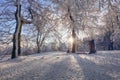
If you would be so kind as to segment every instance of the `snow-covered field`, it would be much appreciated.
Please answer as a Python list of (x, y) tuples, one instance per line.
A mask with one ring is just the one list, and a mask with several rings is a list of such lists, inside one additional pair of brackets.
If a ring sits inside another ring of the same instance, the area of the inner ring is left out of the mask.
[(18, 58), (11, 60), (4, 61), (0, 62), (0, 80), (120, 80), (120, 51), (100, 51), (96, 53), (98, 54), (70, 54), (63, 52), (50, 52), (48, 53), (38, 54), (27, 56), (22, 56)]

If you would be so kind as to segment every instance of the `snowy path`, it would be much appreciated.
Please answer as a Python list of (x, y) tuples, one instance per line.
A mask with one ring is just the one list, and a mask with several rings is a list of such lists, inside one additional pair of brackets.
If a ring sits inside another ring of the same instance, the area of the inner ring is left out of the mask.
[(95, 54), (89, 54), (91, 55), (85, 54), (69, 54), (62, 52), (47, 53), (43, 54), (39, 54), (28, 56), (21, 57), (13, 60), (5, 61), (0, 63), (0, 80), (120, 80), (120, 52), (115, 52), (117, 51), (111, 52), (106, 52), (102, 51)]

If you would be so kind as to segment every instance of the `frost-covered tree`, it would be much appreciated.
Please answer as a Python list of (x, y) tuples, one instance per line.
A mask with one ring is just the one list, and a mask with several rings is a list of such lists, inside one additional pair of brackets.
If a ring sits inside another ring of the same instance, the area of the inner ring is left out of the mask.
[(19, 55), (18, 54), (20, 55), (20, 35), (22, 26), (21, 19), (21, 7), (20, 0), (16, 0), (16, 7), (17, 7), (15, 15), (16, 21), (16, 27), (15, 32), (13, 38), (13, 48), (12, 57), (10, 58), (15, 58)]
[[(86, 0), (88, 1), (84, 0), (52, 0), (53, 2), (58, 4), (57, 8), (59, 11), (57, 12), (61, 13), (61, 15), (63, 20), (63, 24), (64, 26), (67, 22), (68, 29), (69, 29), (71, 33), (70, 33), (73, 39), (72, 48), (72, 52), (75, 52), (76, 50), (77, 42), (76, 42), (77, 40), (75, 39), (79, 38), (79, 33), (80, 31), (84, 31), (86, 27), (87, 28), (92, 29), (94, 29), (90, 27), (94, 27), (96, 24), (95, 22), (96, 18), (95, 11), (96, 13), (99, 9), (99, 5), (98, 7), (97, 4), (100, 3), (95, 0)], [(75, 34), (76, 36), (76, 37), (72, 35)]]
[(120, 12), (120, 7), (119, 9), (120, 5), (119, 6), (120, 2), (119, 0), (102, 0), (104, 1), (100, 0), (100, 3), (102, 7), (101, 6), (102, 13), (103, 11), (105, 15), (104, 16), (105, 22), (105, 26), (104, 30), (106, 31), (104, 39), (108, 38), (107, 39), (107, 42), (105, 39), (106, 43), (107, 45), (108, 43), (108, 50), (113, 50), (114, 48), (114, 43), (116, 39), (115, 37), (117, 32), (118, 32), (118, 30), (120, 26), (119, 23), (120, 25), (120, 14), (119, 16)]
[(21, 55), (21, 35), (22, 25), (25, 24), (29, 24), (32, 22), (28, 20), (27, 20), (23, 17), (21, 15), (21, 0), (16, 0), (16, 4), (15, 2), (16, 6), (15, 18), (16, 20), (16, 26), (15, 31), (13, 37), (13, 49), (11, 58), (16, 58), (16, 57)]

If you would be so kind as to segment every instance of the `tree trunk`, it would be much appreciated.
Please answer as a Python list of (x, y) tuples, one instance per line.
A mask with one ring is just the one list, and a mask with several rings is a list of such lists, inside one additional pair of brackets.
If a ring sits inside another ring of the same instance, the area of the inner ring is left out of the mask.
[(89, 54), (95, 53), (96, 52), (95, 47), (95, 43), (93, 39), (89, 41), (89, 47), (90, 51)]
[(109, 50), (114, 50), (113, 46), (113, 42), (112, 40), (109, 44), (108, 49)]
[(16, 26), (15, 31), (13, 37), (13, 45), (12, 56), (11, 57), (12, 59), (18, 57), (16, 56), (20, 55), (20, 40), (21, 28), (22, 28), (21, 23), (21, 14), (20, 16), (21, 9), (20, 0), (16, 0), (17, 5), (15, 6), (17, 7), (15, 15), (16, 21)]
[(38, 48), (37, 53), (40, 53), (41, 51), (39, 44), (37, 47)]
[(21, 35), (22, 27), (22, 23), (21, 21), (20, 30), (18, 36), (18, 56), (21, 56)]
[(73, 38), (72, 47), (72, 53), (75, 53), (76, 51), (76, 35), (74, 29), (72, 31), (72, 40)]
[(40, 47), (40, 43), (39, 36), (39, 32), (38, 30), (36, 42), (37, 48), (37, 53), (40, 53), (41, 52)]
[(41, 52), (40, 45), (39, 44), (41, 43), (37, 42), (37, 53), (40, 53)]

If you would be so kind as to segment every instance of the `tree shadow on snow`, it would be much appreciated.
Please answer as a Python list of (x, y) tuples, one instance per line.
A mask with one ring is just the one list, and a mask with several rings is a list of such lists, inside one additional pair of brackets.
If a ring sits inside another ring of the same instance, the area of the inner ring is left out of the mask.
[[(69, 67), (70, 64), (68, 64), (70, 63), (66, 64), (70, 59), (70, 57), (66, 57), (62, 59), (61, 58), (63, 57), (58, 57), (54, 58), (54, 60), (59, 59), (61, 60), (55, 61), (55, 63), (51, 64), (47, 63), (48, 66), (44, 65), (45, 66), (40, 68), (41, 67), (37, 66), (38, 68), (37, 70), (37, 68), (35, 69), (36, 68), (29, 70), (31, 71), (28, 71), (25, 73), (18, 76), (16, 76), (15, 80), (23, 79), (21, 80), (25, 79), (24, 80), (26, 79), (31, 80), (72, 80), (70, 79), (71, 77), (70, 75), (69, 77), (69, 72), (70, 72), (68, 67)], [(64, 62), (65, 61), (67, 62)]]
[[(98, 65), (90, 60), (89, 60), (85, 58), (79, 57), (81, 56), (74, 54), (76, 55), (73, 55), (76, 60), (78, 63), (80, 67), (81, 68), (82, 68), (84, 76), (84, 80), (116, 80), (116, 79), (106, 73), (110, 70), (105, 70), (104, 67), (103, 67), (99, 65)], [(87, 56), (89, 55), (84, 55)]]
[[(40, 80), (71, 80), (71, 75), (69, 74), (73, 74), (69, 72), (72, 72), (68, 70), (71, 70), (69, 68), (70, 64), (69, 63), (70, 57), (66, 57), (66, 58), (62, 60), (59, 62), (57, 61), (56, 63), (49, 67), (49, 69)], [(69, 55), (68, 54), (68, 56), (69, 56)]]

